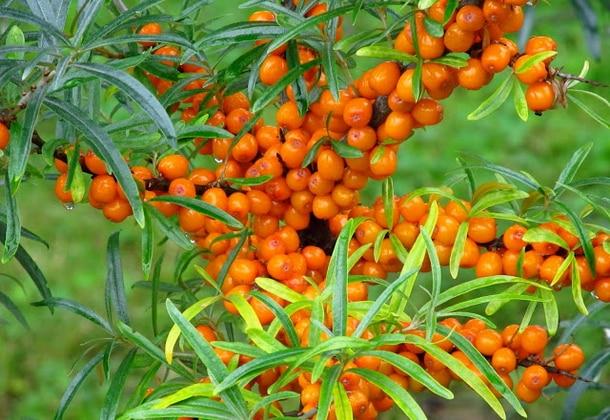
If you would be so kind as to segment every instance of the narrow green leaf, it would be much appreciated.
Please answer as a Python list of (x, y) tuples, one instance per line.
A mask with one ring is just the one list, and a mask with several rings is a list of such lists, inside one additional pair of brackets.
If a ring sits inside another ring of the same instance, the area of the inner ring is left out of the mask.
[(243, 229), (243, 224), (232, 216), (224, 211), (197, 198), (193, 198), (180, 196), (162, 195), (154, 198), (150, 201), (162, 201), (172, 203), (195, 211), (203, 214), (215, 220), (217, 220), (227, 225), (232, 228), (239, 229)]
[(354, 219), (350, 219), (340, 233), (337, 239), (329, 264), (327, 280), (327, 284), (332, 291), (333, 325), (333, 333), (337, 335), (344, 335), (347, 327), (347, 293), (348, 273), (347, 264), (349, 243), (356, 229), (363, 220), (361, 217)]
[(380, 46), (368, 46), (360, 48), (356, 53), (356, 56), (360, 57), (377, 58), (392, 61), (397, 61), (407, 63), (417, 63), (418, 59), (416, 56), (401, 52), (390, 47)]
[(384, 206), (385, 217), (387, 226), (391, 230), (394, 224), (394, 186), (392, 177), (388, 177), (383, 181), (382, 186), (382, 198)]
[[(14, 25), (6, 32), (5, 41), (5, 46), (25, 46), (25, 37), (23, 32), (18, 25)], [(24, 56), (24, 52), (14, 52), (6, 54), (6, 58), (10, 59), (19, 60), (23, 60)]]
[(426, 16), (424, 19), (424, 27), (427, 33), (435, 37), (441, 37), (445, 34), (444, 33), (443, 25), (435, 20), (431, 19), (431, 18)]
[(348, 420), (353, 420), (353, 414), (351, 405), (346, 391), (344, 387), (337, 382), (333, 388), (333, 398), (335, 406), (335, 414), (337, 419)]
[(333, 395), (333, 390), (341, 373), (341, 365), (337, 364), (323, 371), (321, 381), (321, 385), (318, 406), (317, 419), (322, 420), (326, 420), (328, 417), (330, 407)]
[(502, 190), (493, 191), (481, 197), (472, 207), (469, 213), (470, 218), (478, 215), (482, 212), (492, 207), (506, 203), (527, 198), (529, 194), (523, 191), (517, 190)]
[[(19, 245), (14, 255), (15, 258), (28, 274), (36, 286), (43, 299), (49, 299), (53, 297), (48, 286), (47, 280), (45, 276), (38, 266), (29, 254), (23, 247)], [(6, 223), (0, 222), (0, 241), (3, 241), (7, 233), (7, 228)]]
[(514, 100), (514, 106), (517, 114), (522, 121), (527, 122), (529, 115), (529, 111), (526, 100), (524, 92), (518, 80), (516, 78), (513, 83), (514, 87), (513, 86)]
[(152, 263), (154, 248), (154, 233), (151, 215), (150, 212), (150, 207), (146, 206), (144, 209), (144, 219), (145, 223), (142, 231), (141, 244), (141, 260), (142, 270), (144, 274), (144, 279), (148, 280)]
[(544, 228), (535, 227), (527, 230), (522, 239), (526, 242), (531, 243), (548, 242), (559, 246), (564, 249), (568, 249), (569, 248), (565, 241), (556, 233)]
[(33, 92), (32, 97), (25, 110), (25, 114), (23, 120), (23, 124), (18, 136), (11, 136), (11, 141), (9, 144), (9, 159), (8, 172), (10, 181), (16, 186), (22, 180), (29, 159), (32, 148), (32, 135), (34, 132), (42, 104), (42, 102), (47, 92), (47, 85), (37, 89)]
[(68, 408), (78, 389), (97, 364), (100, 363), (104, 355), (104, 351), (101, 351), (88, 361), (78, 372), (71, 381), (65, 391), (60, 401), (59, 406), (55, 414), (54, 419), (59, 420), (63, 419), (65, 412)]
[(559, 324), (559, 314), (557, 302), (554, 292), (550, 290), (541, 288), (537, 291), (544, 300), (543, 304), (543, 308), (545, 316), (546, 325), (548, 332), (550, 336), (554, 336), (556, 334)]
[(418, 271), (414, 269), (403, 273), (394, 281), (380, 294), (360, 321), (356, 329), (352, 335), (354, 337), (359, 338), (369, 326), (388, 300), (395, 292), (399, 288), (414, 274)]
[(500, 85), (495, 92), (485, 100), (472, 112), (467, 117), (468, 120), (479, 120), (489, 115), (498, 109), (507, 99), (513, 87), (512, 74), (509, 74)]
[(9, 296), (0, 291), (0, 305), (3, 305), (15, 318), (24, 328), (28, 329), (30, 328), (28, 324), (26, 319), (20, 310), (13, 302), (9, 297)]
[(526, 72), (532, 68), (532, 67), (548, 58), (553, 57), (557, 55), (557, 51), (543, 51), (532, 55), (525, 60), (519, 67), (515, 69), (515, 74), (521, 74)]
[(452, 250), (450, 258), (450, 273), (452, 278), (456, 279), (458, 275), (459, 271), (460, 263), (463, 256), (466, 241), (468, 232), (469, 223), (466, 221), (461, 223), (459, 227), (457, 232), (455, 241)]
[(126, 356), (121, 363), (119, 367), (112, 377), (111, 383), (105, 398), (104, 404), (101, 411), (100, 420), (111, 420), (116, 418), (121, 395), (131, 369), (137, 350), (138, 349), (132, 349)]
[(606, 118), (601, 115), (583, 102), (579, 99), (576, 98), (574, 94), (568, 93), (567, 95), (569, 100), (576, 105), (594, 120), (604, 127), (606, 128), (610, 128), (610, 121)]
[(73, 300), (61, 298), (51, 297), (44, 300), (37, 302), (31, 304), (34, 306), (61, 307), (66, 309), (94, 323), (102, 328), (108, 333), (113, 334), (112, 328), (108, 321), (91, 309)]
[(574, 211), (563, 203), (556, 200), (555, 204), (559, 206), (563, 210), (570, 220), (575, 229), (580, 243), (583, 249), (584, 254), (591, 272), (595, 275), (595, 256), (592, 244), (586, 231), (582, 221)]
[(15, 193), (7, 173), (4, 177), (4, 199), (6, 207), (6, 223), (4, 226), (4, 247), (1, 260), (3, 264), (7, 262), (18, 253), (20, 247), (21, 231), (21, 221)]
[(257, 291), (252, 291), (251, 295), (260, 301), (268, 307), (270, 311), (272, 311), (276, 318), (281, 323), (284, 330), (287, 338), (291, 346), (295, 347), (299, 345), (299, 339), (293, 324), (290, 318), (281, 306), (274, 300), (268, 296), (261, 293)]
[(0, 7), (0, 17), (7, 18), (9, 22), (16, 21), (34, 25), (43, 32), (62, 42), (65, 45), (69, 47), (70, 43), (65, 37), (57, 28), (52, 25), (50, 25), (42, 19), (29, 13), (14, 9), (5, 7)]
[(588, 143), (576, 150), (560, 174), (555, 184), (554, 190), (557, 194), (562, 185), (566, 185), (571, 183), (587, 157), (592, 149), (594, 143), (590, 142), (592, 143)]
[(221, 392), (234, 386), (240, 382), (244, 382), (259, 375), (261, 373), (268, 369), (289, 363), (293, 361), (308, 350), (304, 348), (295, 348), (282, 350), (257, 358), (239, 367), (226, 376), (224, 380), (216, 387), (215, 392)]
[(240, 187), (247, 187), (263, 185), (273, 178), (271, 175), (263, 175), (258, 177), (248, 178), (226, 178), (226, 181), (233, 185)]
[(573, 261), (571, 265), (571, 288), (573, 300), (578, 310), (584, 315), (588, 315), (588, 311), (586, 306), (584, 303), (582, 293), (580, 272), (575, 261)]
[(330, 141), (331, 146), (341, 157), (346, 158), (359, 158), (363, 156), (363, 152), (356, 148), (350, 145), (343, 141)]
[(291, 303), (306, 300), (306, 298), (302, 295), (283, 284), (275, 280), (268, 278), (260, 277), (255, 280), (256, 285), (264, 290), (281, 298)]
[(119, 238), (120, 230), (110, 236), (107, 243), (107, 267), (106, 290), (106, 306), (108, 317), (112, 321), (112, 312), (115, 311), (119, 319), (124, 323), (128, 325), (130, 324), (127, 308), (121, 260), (119, 246)]
[(73, 65), (117, 87), (141, 107), (164, 134), (174, 147), (176, 143), (176, 133), (172, 122), (168, 114), (155, 95), (136, 79), (126, 72), (118, 70), (108, 65), (96, 63), (81, 63)]
[(431, 61), (436, 63), (441, 64), (455, 68), (460, 68), (464, 67), (468, 64), (468, 60), (470, 57), (467, 53), (463, 53), (451, 52), (441, 57), (431, 60)]

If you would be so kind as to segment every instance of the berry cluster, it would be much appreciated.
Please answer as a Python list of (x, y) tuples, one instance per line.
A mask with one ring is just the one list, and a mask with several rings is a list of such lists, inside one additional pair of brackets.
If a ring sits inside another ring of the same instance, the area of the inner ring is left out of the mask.
[[(465, 338), (484, 356), (509, 388), (513, 389), (522, 401), (530, 403), (541, 397), (542, 389), (552, 382), (561, 387), (570, 387), (578, 378), (577, 371), (584, 361), (584, 354), (576, 344), (561, 344), (554, 348), (547, 359), (544, 355), (549, 343), (549, 338), (545, 329), (536, 325), (530, 325), (520, 332), (517, 324), (510, 325), (500, 331), (487, 327), (485, 323), (477, 319), (471, 319), (463, 324), (455, 318), (446, 318), (439, 323)], [(376, 419), (379, 413), (389, 410), (394, 404), (393, 400), (377, 387), (351, 370), (357, 368), (377, 371), (410, 392), (422, 392), (428, 388), (399, 367), (374, 356), (356, 354), (351, 360), (344, 362), (331, 358), (327, 363), (327, 368), (342, 362), (342, 373), (338, 380), (347, 392), (355, 419), (363, 420)], [(435, 333), (431, 341), (434, 346), (446, 354), (443, 358), (436, 357), (415, 344), (409, 343), (382, 346), (376, 349), (394, 353), (420, 366), (437, 382), (446, 387), (452, 382), (462, 379), (449, 366), (446, 358), (452, 358), (462, 363), (487, 384), (487, 380), (465, 353), (456, 348), (448, 337)], [(282, 389), (300, 393), (300, 414), (315, 414), (319, 401), (321, 384), (319, 380), (313, 381), (311, 371), (301, 367), (299, 372), (293, 374), (295, 378)], [(265, 395), (270, 387), (287, 371), (289, 365), (279, 365), (262, 373), (245, 386), (250, 389), (256, 386), (261, 395)], [(296, 331), (303, 347), (307, 345), (310, 321), (308, 312), (300, 311), (292, 316)], [(228, 364), (234, 359), (241, 365), (247, 364), (252, 358), (215, 347), (215, 351), (224, 364)], [(197, 330), (210, 343), (218, 342), (219, 334), (208, 325), (198, 325)], [(395, 331), (424, 338), (425, 332), (406, 323)], [(347, 335), (351, 335), (358, 326), (358, 320), (349, 317)], [(377, 335), (368, 328), (361, 337), (372, 340)], [(335, 418), (332, 405), (328, 418)], [(285, 337), (280, 333), (277, 337), (286, 342)], [(497, 392), (494, 387), (488, 384), (493, 391)], [(281, 409), (281, 404), (275, 407)]]

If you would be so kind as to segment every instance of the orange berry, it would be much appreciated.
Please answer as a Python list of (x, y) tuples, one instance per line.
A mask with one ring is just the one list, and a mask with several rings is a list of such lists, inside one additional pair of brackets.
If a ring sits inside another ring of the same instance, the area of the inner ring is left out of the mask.
[(480, 244), (487, 243), (495, 240), (496, 236), (496, 224), (495, 219), (488, 217), (470, 218), (468, 229), (468, 235), (471, 239)]
[(535, 401), (539, 398), (541, 394), (540, 390), (533, 390), (527, 387), (524, 383), (520, 381), (517, 385), (516, 390), (516, 394), (523, 402), (531, 403)]
[(438, 102), (432, 99), (424, 98), (417, 102), (414, 107), (412, 113), (413, 117), (420, 125), (424, 126), (428, 126), (438, 124), (443, 118), (443, 109), (442, 105)]
[(480, 59), (474, 58), (468, 59), (467, 65), (458, 69), (457, 76), (459, 85), (468, 90), (478, 90), (487, 84), (491, 80), (491, 76), (483, 66)]
[(160, 159), (157, 165), (157, 168), (160, 174), (166, 179), (171, 180), (178, 178), (184, 178), (188, 175), (189, 167), (189, 162), (186, 157), (176, 154), (168, 155)]
[(65, 191), (66, 184), (67, 180), (67, 173), (61, 173), (56, 180), (54, 190), (56, 196), (61, 202), (66, 203), (71, 203), (73, 200), (72, 195), (70, 191)]
[[(492, 74), (500, 72), (506, 68), (510, 62), (511, 56), (509, 48), (501, 44), (491, 44), (484, 49), (481, 58), (481, 62), (482, 66), (487, 72)], [(493, 0), (487, 0), (486, 3), (489, 1), (495, 1)]]
[(519, 57), (513, 66), (515, 70), (515, 74), (519, 80), (528, 85), (545, 79), (548, 74), (545, 66), (543, 61), (540, 61), (525, 71), (519, 73), (519, 69), (521, 69), (525, 63), (531, 56), (526, 54)]
[(603, 302), (610, 302), (610, 278), (600, 278), (594, 282), (594, 292), (596, 297)]
[(552, 108), (555, 102), (555, 93), (551, 84), (547, 82), (541, 81), (529, 85), (525, 93), (526, 101), (529, 109), (536, 112), (542, 112)]
[(380, 95), (387, 96), (394, 90), (401, 74), (399, 65), (394, 62), (386, 62), (378, 65), (372, 69), (368, 78), (370, 87), (376, 91)]
[(96, 175), (100, 175), (107, 174), (106, 166), (103, 160), (98, 157), (93, 151), (88, 151), (85, 155), (84, 159), (87, 169)]
[(493, 353), (491, 361), (492, 365), (497, 372), (501, 374), (506, 374), (511, 372), (516, 369), (517, 363), (516, 356), (513, 350), (507, 347), (501, 347)]
[(531, 325), (526, 327), (522, 333), (520, 338), (521, 346), (525, 351), (531, 354), (537, 354), (542, 352), (546, 346), (548, 342), (548, 335), (545, 329), (539, 326)]
[[(162, 30), (161, 26), (156, 22), (152, 22), (144, 25), (137, 31), (139, 35), (151, 36), (161, 34)], [(155, 42), (141, 41), (138, 43), (144, 47), (150, 47), (155, 45)]]
[(194, 183), (188, 179), (184, 178), (177, 178), (172, 180), (169, 186), (168, 190), (168, 194), (176, 196), (190, 197), (192, 198), (196, 196), (196, 191)]
[(131, 207), (127, 201), (121, 199), (117, 199), (104, 205), (103, 209), (103, 213), (106, 218), (111, 221), (117, 223), (121, 222), (131, 215), (132, 211)]
[(262, 83), (266, 85), (273, 85), (279, 81), (288, 71), (288, 65), (285, 59), (277, 55), (272, 54), (266, 57), (262, 63), (259, 70), (259, 76)]
[(373, 108), (372, 103), (370, 100), (363, 98), (355, 98), (346, 103), (343, 113), (343, 120), (348, 126), (356, 128), (362, 128), (367, 126), (372, 118)]
[(490, 329), (484, 329), (477, 334), (475, 341), (475, 346), (483, 355), (487, 356), (491, 356), (498, 350), (502, 347), (503, 343), (501, 335), (497, 331)]
[(584, 353), (580, 347), (574, 344), (560, 344), (553, 350), (554, 362), (556, 367), (561, 370), (568, 371), (572, 371), (578, 369), (584, 363), (585, 357)]
[(475, 32), (481, 29), (485, 26), (485, 17), (482, 10), (478, 7), (474, 5), (465, 5), (459, 9), (456, 15), (456, 23), (462, 30), (467, 31)]
[(494, 276), (502, 274), (502, 257), (496, 252), (487, 252), (482, 254), (477, 262), (476, 266), (475, 271), (477, 277), (483, 277)]
[(539, 365), (533, 365), (527, 367), (524, 371), (521, 378), (521, 382), (530, 390), (539, 391), (546, 386), (549, 382), (551, 378), (549, 374), (545, 368)]
[(371, 150), (370, 167), (371, 173), (377, 177), (386, 177), (392, 175), (396, 171), (397, 165), (397, 156), (395, 151), (388, 147), (378, 146)]
[(506, 248), (512, 251), (519, 251), (528, 244), (522, 239), (523, 235), (527, 232), (527, 228), (517, 224), (515, 224), (506, 229), (503, 235), (503, 243)]

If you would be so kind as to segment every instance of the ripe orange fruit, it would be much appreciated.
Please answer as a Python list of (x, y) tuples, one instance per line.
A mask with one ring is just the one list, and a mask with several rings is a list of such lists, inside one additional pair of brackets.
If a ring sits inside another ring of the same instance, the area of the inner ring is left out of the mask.
[(88, 151), (84, 157), (85, 164), (87, 168), (91, 172), (96, 175), (100, 175), (107, 174), (107, 170), (104, 161), (97, 156), (93, 151)]
[(365, 98), (355, 98), (346, 103), (343, 113), (343, 120), (348, 126), (356, 128), (363, 128), (368, 125), (372, 117), (373, 109), (372, 102)]
[[(160, 34), (162, 31), (160, 24), (155, 22), (151, 22), (146, 24), (139, 29), (138, 32), (139, 35), (151, 36)], [(155, 42), (141, 41), (138, 43), (144, 47), (150, 47), (155, 45)]]
[(392, 175), (396, 171), (397, 165), (397, 155), (395, 151), (388, 147), (378, 146), (371, 150), (370, 166), (370, 170), (373, 175), (377, 177), (386, 177)]
[(496, 252), (487, 252), (482, 254), (477, 262), (476, 266), (475, 271), (477, 277), (485, 277), (498, 275), (502, 274), (502, 257)]
[(468, 90), (478, 90), (487, 84), (491, 80), (491, 76), (483, 66), (480, 59), (474, 58), (469, 58), (467, 64), (467, 65), (458, 69), (457, 76), (459, 85)]
[(493, 353), (491, 363), (495, 370), (501, 374), (506, 374), (511, 372), (516, 369), (517, 363), (516, 356), (513, 350), (507, 347), (501, 347)]
[(585, 356), (581, 348), (574, 344), (559, 344), (553, 351), (554, 361), (556, 368), (566, 371), (572, 371), (578, 369), (584, 362)]
[(61, 202), (66, 203), (71, 203), (73, 200), (71, 192), (69, 190), (67, 191), (64, 190), (66, 185), (67, 179), (67, 173), (61, 173), (56, 180), (55, 185), (54, 191), (56, 196)]
[(285, 59), (277, 55), (272, 54), (266, 57), (262, 63), (259, 70), (259, 76), (262, 83), (268, 86), (273, 85), (283, 77), (288, 71), (288, 65)]
[[(483, 51), (481, 58), (481, 62), (482, 66), (487, 72), (492, 74), (500, 72), (506, 68), (510, 62), (511, 56), (509, 48), (501, 44), (489, 44)], [(489, 1), (495, 1), (493, 0), (487, 0), (486, 3)]]
[(485, 26), (485, 17), (482, 10), (478, 7), (474, 5), (465, 5), (458, 10), (455, 21), (456, 23), (462, 30), (467, 31), (475, 32), (481, 29)]
[(533, 390), (527, 387), (524, 383), (520, 381), (517, 385), (516, 390), (516, 394), (523, 402), (531, 403), (535, 401), (539, 398), (541, 394), (540, 390)]
[(521, 347), (527, 352), (531, 354), (537, 354), (542, 352), (546, 346), (548, 342), (548, 335), (545, 329), (539, 326), (534, 325), (530, 325), (524, 329), (524, 330), (521, 334), (520, 339)]
[(131, 207), (127, 201), (122, 199), (117, 199), (104, 205), (103, 209), (103, 213), (106, 218), (111, 221), (116, 223), (120, 223), (133, 213)]
[(160, 159), (157, 165), (157, 168), (160, 174), (166, 179), (171, 180), (178, 178), (184, 178), (188, 175), (189, 167), (189, 162), (186, 157), (176, 154), (171, 154), (173, 155), (168, 155)]
[(552, 108), (555, 102), (555, 93), (551, 84), (547, 82), (541, 81), (529, 85), (525, 93), (526, 101), (529, 109), (536, 112), (542, 112)]
[(503, 343), (501, 335), (496, 331), (492, 329), (484, 329), (478, 332), (475, 341), (475, 346), (483, 355), (487, 356), (491, 356), (498, 350), (502, 347)]
[(394, 62), (386, 62), (378, 65), (372, 69), (369, 75), (368, 80), (370, 87), (376, 91), (380, 95), (387, 96), (394, 90), (401, 75), (400, 68), (398, 64)]
[[(412, 111), (412, 116), (420, 125), (424, 126), (428, 126), (438, 124), (443, 118), (443, 108), (441, 104), (433, 99), (424, 98), (417, 102), (414, 107)], [(387, 120), (386, 122), (386, 130), (387, 128)]]
[(545, 387), (549, 382), (551, 378), (549, 374), (545, 368), (541, 366), (537, 365), (533, 365), (526, 368), (521, 377), (521, 381), (528, 389), (538, 391)]
[(513, 66), (516, 75), (518, 79), (522, 82), (526, 84), (530, 84), (544, 80), (548, 74), (546, 67), (543, 61), (537, 63), (525, 71), (520, 72), (520, 70), (531, 56), (526, 53), (518, 58)]

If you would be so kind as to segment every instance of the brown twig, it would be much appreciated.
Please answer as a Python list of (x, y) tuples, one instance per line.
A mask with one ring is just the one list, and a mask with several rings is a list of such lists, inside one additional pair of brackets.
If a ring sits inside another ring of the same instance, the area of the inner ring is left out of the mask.
[(553, 75), (563, 79), (566, 80), (573, 80), (589, 84), (593, 86), (606, 88), (610, 86), (609, 85), (601, 82), (588, 79), (567, 73), (564, 73), (559, 70), (554, 70)]
[(104, 57), (112, 59), (120, 59), (125, 58), (125, 54), (121, 53), (114, 52), (102, 47), (101, 47), (93, 49), (95, 52)]
[(562, 370), (550, 365), (546, 362), (536, 359), (527, 358), (519, 361), (519, 365), (524, 367), (528, 367), (536, 365), (541, 366), (548, 372), (552, 374), (557, 374), (565, 376), (569, 378), (589, 383), (597, 383), (590, 379), (579, 376), (564, 370)]
[(12, 108), (8, 108), (0, 110), (0, 122), (8, 125), (16, 119), (16, 115), (26, 107), (33, 97), (34, 92), (48, 84), (52, 80), (55, 75), (55, 70), (51, 70), (47, 69), (43, 74), (42, 78), (35, 84), (30, 87), (27, 91), (22, 92), (21, 97), (17, 104)]

